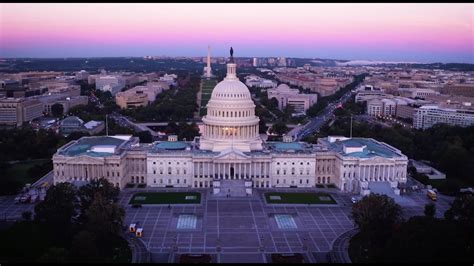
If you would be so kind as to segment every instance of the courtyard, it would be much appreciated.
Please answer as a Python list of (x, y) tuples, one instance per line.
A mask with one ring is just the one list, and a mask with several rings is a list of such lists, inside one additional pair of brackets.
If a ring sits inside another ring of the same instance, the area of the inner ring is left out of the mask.
[[(178, 262), (182, 254), (209, 254), (213, 262), (271, 262), (272, 253), (301, 253), (306, 262), (320, 263), (327, 262), (327, 255), (332, 249), (333, 242), (343, 233), (354, 228), (350, 215), (353, 195), (326, 188), (296, 189), (289, 188), (253, 189), (253, 195), (247, 197), (219, 198), (212, 195), (210, 189), (182, 188), (134, 188), (123, 190), (120, 194), (120, 204), (125, 208), (126, 214), (124, 221), (125, 226), (138, 221), (138, 226), (143, 228), (143, 237), (137, 240), (151, 252), (152, 262)], [(177, 192), (189, 195), (196, 192), (201, 195), (200, 203), (188, 204), (175, 203), (169, 209), (168, 204), (149, 205), (143, 204), (143, 208), (134, 208), (130, 201), (137, 193), (154, 193), (157, 192)], [(266, 204), (265, 193), (276, 193), (307, 192), (329, 194), (336, 204)], [(20, 204), (14, 202), (14, 196), (2, 196), (0, 200), (0, 219), (10, 220), (21, 219), (22, 211), (34, 211), (34, 204)], [(413, 192), (406, 196), (408, 205), (402, 205), (404, 216), (423, 215), (424, 205), (431, 202), (426, 196), (425, 192)], [(452, 198), (440, 194), (436, 206), (436, 216), (442, 217)]]
[[(143, 206), (143, 208), (133, 208), (128, 203), (135, 193), (144, 190), (128, 189), (121, 193), (121, 203), (126, 211), (125, 224), (138, 222), (145, 233), (140, 240), (151, 253), (152, 262), (178, 262), (181, 254), (210, 254), (213, 262), (271, 262), (271, 253), (302, 253), (306, 262), (318, 263), (327, 262), (327, 254), (331, 251), (333, 243), (339, 235), (354, 228), (350, 215), (351, 207), (351, 194), (342, 193), (334, 189), (254, 189), (251, 197), (219, 198), (212, 195), (210, 189), (182, 188), (147, 188), (145, 192), (160, 191), (201, 192), (201, 204), (178, 204), (169, 206)], [(329, 194), (336, 204), (267, 204), (265, 193), (308, 192)], [(406, 217), (423, 214), (424, 204), (430, 202), (424, 193), (415, 193), (408, 196), (412, 201), (410, 205), (402, 206)], [(442, 197), (436, 202), (437, 216), (441, 217), (449, 205), (449, 199)]]

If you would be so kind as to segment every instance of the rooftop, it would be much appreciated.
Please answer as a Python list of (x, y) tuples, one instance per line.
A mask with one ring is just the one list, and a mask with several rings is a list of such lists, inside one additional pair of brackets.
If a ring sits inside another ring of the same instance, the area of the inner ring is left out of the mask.
[[(385, 144), (383, 144), (372, 139), (366, 138), (353, 138), (342, 140), (338, 140), (334, 142), (330, 143), (327, 138), (322, 140), (328, 147), (331, 150), (335, 151), (344, 156), (348, 156), (360, 158), (370, 158), (378, 156), (380, 157), (387, 158), (399, 157), (401, 156), (398, 151)], [(347, 153), (344, 152), (344, 146), (349, 147), (363, 147), (362, 151), (353, 152)]]
[(74, 156), (86, 155), (96, 157), (103, 157), (110, 156), (115, 154), (112, 150), (116, 151), (116, 148), (122, 144), (128, 141), (128, 140), (124, 138), (120, 138), (113, 136), (96, 136), (94, 137), (84, 137), (78, 140), (71, 145), (62, 150), (58, 151), (59, 155)]
[(178, 141), (164, 141), (155, 145), (155, 149), (162, 150), (184, 150), (188, 147), (190, 147), (190, 142)]

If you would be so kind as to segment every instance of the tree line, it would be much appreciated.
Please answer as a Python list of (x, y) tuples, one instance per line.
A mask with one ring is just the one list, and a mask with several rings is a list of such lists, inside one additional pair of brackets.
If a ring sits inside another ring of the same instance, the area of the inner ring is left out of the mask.
[(443, 262), (447, 263), (460, 262), (472, 262), (474, 258), (474, 194), (466, 193), (455, 198), (450, 207), (444, 214), (444, 219), (435, 217), (436, 209), (434, 204), (426, 204), (424, 216), (414, 216), (405, 221), (403, 217), (403, 212), (400, 206), (391, 198), (385, 195), (373, 194), (368, 195), (353, 205), (351, 215), (359, 231), (350, 241), (349, 254), (353, 263), (387, 262), (391, 263), (414, 262)]
[(116, 262), (129, 263), (131, 259), (131, 252), (126, 241), (123, 237), (123, 222), (125, 211), (117, 204), (119, 189), (102, 177), (78, 188), (69, 183), (60, 183), (49, 188), (44, 201), (40, 202), (35, 206), (34, 215), (29, 212), (22, 213), (24, 220), (17, 222), (7, 230), (0, 231), (0, 261), (5, 262), (47, 262), (51, 263), (58, 262), (64, 263), (69, 262), (79, 263), (96, 262)]

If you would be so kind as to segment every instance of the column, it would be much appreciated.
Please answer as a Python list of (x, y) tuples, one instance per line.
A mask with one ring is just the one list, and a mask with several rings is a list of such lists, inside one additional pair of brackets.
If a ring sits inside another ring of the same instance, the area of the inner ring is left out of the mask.
[(245, 162), (244, 167), (244, 178), (246, 178), (247, 174), (247, 165)]

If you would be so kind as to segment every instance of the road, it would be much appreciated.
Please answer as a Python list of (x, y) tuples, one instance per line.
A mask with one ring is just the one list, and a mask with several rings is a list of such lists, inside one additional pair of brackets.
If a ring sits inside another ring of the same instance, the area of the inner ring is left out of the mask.
[(338, 104), (343, 104), (349, 100), (353, 92), (349, 91), (341, 97), (338, 101), (330, 102), (324, 109), (319, 112), (319, 114), (306, 124), (300, 130), (297, 134), (297, 139), (298, 141), (307, 136), (317, 132), (326, 121), (333, 117), (332, 113), (336, 109)]
[(332, 251), (330, 252), (331, 262), (332, 263), (351, 263), (351, 261), (348, 252), (350, 239), (358, 232), (358, 229), (352, 229), (340, 235), (333, 243)]

